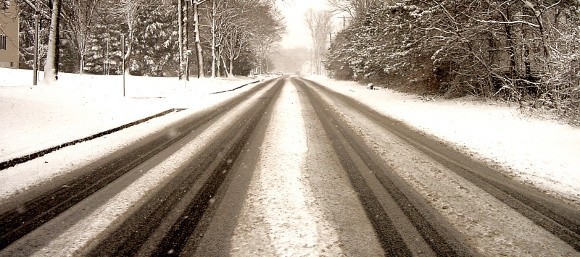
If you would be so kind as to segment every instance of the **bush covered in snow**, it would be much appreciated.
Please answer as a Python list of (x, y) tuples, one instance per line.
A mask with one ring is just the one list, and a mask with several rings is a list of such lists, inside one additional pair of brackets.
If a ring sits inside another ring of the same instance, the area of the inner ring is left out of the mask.
[(433, 91), (452, 97), (466, 95), (476, 95), (486, 97), (499, 97), (522, 104), (553, 109), (565, 117), (577, 120), (580, 114), (580, 49), (577, 45), (580, 40), (580, 1), (561, 1), (557, 2), (528, 0), (522, 1), (432, 1), (410, 0), (388, 5), (380, 3), (355, 17), (348, 28), (338, 34), (331, 46), (327, 68), (335, 78), (374, 81), (393, 87), (404, 86), (410, 90)]

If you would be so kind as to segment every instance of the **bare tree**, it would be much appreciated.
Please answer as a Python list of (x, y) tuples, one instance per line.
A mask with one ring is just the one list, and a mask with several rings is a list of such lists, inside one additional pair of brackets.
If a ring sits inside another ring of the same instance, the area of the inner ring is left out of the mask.
[(219, 44), (219, 34), (218, 30), (219, 24), (221, 19), (220, 10), (223, 5), (227, 4), (227, 1), (219, 1), (219, 3), (215, 0), (211, 0), (212, 4), (210, 12), (209, 11), (211, 24), (210, 23), (211, 35), (211, 52), (212, 56), (211, 71), (211, 76), (212, 78), (216, 77), (216, 66), (219, 66), (218, 53), (217, 55)]
[[(211, 69), (211, 76), (214, 77), (220, 73), (220, 61), (223, 51), (227, 46), (225, 41), (228, 34), (231, 31), (232, 25), (236, 23), (235, 20), (243, 14), (244, 10), (239, 8), (239, 3), (244, 1), (230, 0), (212, 0), (212, 4), (211, 9), (207, 12), (208, 16), (207, 18), (210, 22), (211, 37), (209, 42), (211, 49), (212, 58)], [(239, 23), (236, 25), (240, 26), (243, 24)]]
[(178, 27), (178, 52), (179, 50), (178, 57), (179, 65), (178, 72), (178, 76), (180, 80), (185, 80), (186, 78), (186, 66), (184, 53), (185, 49), (184, 42), (184, 1), (182, 0), (177, 0), (177, 9), (178, 17), (177, 15)]
[(196, 47), (197, 60), (198, 72), (198, 77), (205, 77), (205, 72), (203, 56), (203, 51), (200, 34), (199, 6), (208, 0), (191, 0), (193, 9), (194, 42)]
[(191, 51), (189, 49), (189, 27), (190, 21), (189, 23), (190, 9), (190, 2), (188, 1), (184, 1), (183, 10), (183, 26), (181, 32), (182, 30), (183, 36), (183, 50), (185, 54), (185, 79), (189, 81), (190, 71), (190, 63), (189, 56), (191, 55)]
[(306, 22), (310, 31), (313, 44), (313, 56), (311, 61), (312, 71), (317, 74), (321, 74), (322, 70), (322, 59), (327, 48), (329, 37), (331, 30), (331, 20), (333, 16), (331, 12), (327, 11), (316, 11), (309, 9), (306, 13)]
[(221, 1), (215, 1), (208, 13), (207, 12), (212, 36), (208, 42), (211, 46), (212, 50), (212, 74), (219, 71), (220, 63), (220, 58), (226, 73), (229, 76), (233, 76), (234, 68), (235, 64), (243, 54), (251, 52), (256, 55), (258, 59), (258, 63), (262, 63), (272, 44), (278, 40), (282, 30), (281, 19), (280, 15), (273, 9), (274, 2), (258, 0), (225, 0)]
[[(224, 39), (223, 46), (224, 50), (223, 53), (226, 58), (224, 58), (224, 67), (227, 67), (226, 71), (228, 76), (233, 76), (234, 62), (239, 58), (242, 51), (248, 46), (250, 38), (250, 33), (244, 30), (235, 23), (230, 23), (223, 27), (227, 30), (227, 34)], [(225, 65), (225, 59), (227, 59), (229, 65)]]
[(181, 80), (189, 80), (189, 53), (188, 30), (189, 22), (188, 18), (189, 14), (189, 1), (183, 0), (177, 0), (177, 7), (178, 39), (178, 59), (179, 63), (178, 72), (178, 78)]
[(124, 21), (127, 28), (128, 36), (126, 39), (126, 52), (123, 57), (125, 60), (125, 67), (126, 74), (130, 72), (127, 67), (130, 63), (130, 59), (131, 59), (134, 40), (134, 35), (138, 20), (139, 11), (144, 3), (145, 4), (148, 0), (120, 0), (116, 5), (111, 7), (111, 13), (119, 17)]
[(59, 34), (60, 12), (60, 0), (52, 0), (52, 5), (51, 9), (52, 11), (48, 45), (47, 58), (44, 67), (44, 84), (49, 85), (54, 85), (57, 79), (58, 67), (58, 48)]
[(223, 64), (227, 76), (233, 76), (234, 63), (240, 56), (243, 50), (247, 49), (252, 34), (251, 15), (251, 6), (254, 6), (253, 1), (239, 1), (233, 0), (223, 7), (220, 16), (220, 26), (216, 27), (219, 29), (221, 52)]
[(385, 4), (391, 3), (393, 1), (370, 0), (328, 0), (328, 3), (335, 8), (336, 12), (337, 11), (348, 13), (352, 17), (357, 17), (363, 14), (369, 8), (374, 4), (378, 3)]
[(253, 49), (257, 54), (260, 72), (269, 72), (269, 55), (271, 54), (276, 42), (280, 40), (281, 34), (285, 29), (282, 24), (283, 18), (280, 13), (272, 7), (272, 3), (266, 1), (261, 4), (251, 7), (252, 12), (250, 17), (252, 30), (251, 32), (252, 38), (251, 42)]
[(79, 74), (83, 74), (84, 70), (85, 59), (87, 48), (87, 44), (95, 17), (95, 12), (101, 0), (65, 0), (63, 8), (63, 20), (66, 25), (66, 32), (72, 41), (77, 53), (79, 57), (78, 64), (79, 62)]

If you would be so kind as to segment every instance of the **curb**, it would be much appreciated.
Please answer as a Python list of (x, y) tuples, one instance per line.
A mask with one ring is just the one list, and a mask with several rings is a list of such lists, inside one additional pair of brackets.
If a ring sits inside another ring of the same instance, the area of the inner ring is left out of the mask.
[(74, 145), (80, 143), (94, 139), (100, 137), (114, 133), (119, 131), (139, 124), (150, 120), (156, 118), (163, 116), (170, 113), (180, 111), (181, 109), (172, 108), (154, 115), (145, 118), (111, 129), (80, 139), (75, 140), (52, 147), (30, 154), (20, 157), (15, 158), (4, 162), (0, 162), (0, 171), (14, 166), (18, 164), (24, 163), (29, 161), (43, 156), (47, 154), (68, 146)]
[(242, 85), (234, 88), (232, 89), (220, 91), (215, 92), (211, 93), (209, 93), (211, 94), (209, 95), (222, 93), (229, 92), (239, 89), (248, 85), (260, 82), (262, 80), (255, 80), (257, 81), (253, 81)]
[[(173, 112), (177, 112), (183, 110), (176, 108), (172, 108), (167, 110), (151, 116), (126, 124), (120, 126), (115, 128), (111, 129), (80, 139), (75, 140), (42, 150), (21, 157), (17, 157), (4, 162), (0, 162), (0, 171), (14, 166), (18, 164), (24, 163), (29, 161), (43, 156), (50, 153), (69, 146), (84, 142), (100, 137), (111, 134), (130, 127), (137, 125), (155, 118), (157, 118)], [(256, 80), (231, 89), (210, 93), (211, 94), (217, 94), (221, 93), (230, 92), (239, 89), (248, 85), (260, 82), (260, 80)]]

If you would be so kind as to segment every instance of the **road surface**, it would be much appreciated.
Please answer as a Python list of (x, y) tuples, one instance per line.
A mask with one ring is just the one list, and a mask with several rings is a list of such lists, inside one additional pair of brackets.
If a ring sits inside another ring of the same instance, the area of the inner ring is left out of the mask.
[(212, 109), (196, 113), (169, 127), (70, 174), (18, 195), (0, 205), (0, 256), (353, 256), (524, 256), (580, 256), (580, 207), (551, 197), (538, 190), (514, 181), (500, 172), (475, 161), (451, 147), (381, 114), (354, 100), (308, 80), (295, 77), (286, 77), (267, 81)]

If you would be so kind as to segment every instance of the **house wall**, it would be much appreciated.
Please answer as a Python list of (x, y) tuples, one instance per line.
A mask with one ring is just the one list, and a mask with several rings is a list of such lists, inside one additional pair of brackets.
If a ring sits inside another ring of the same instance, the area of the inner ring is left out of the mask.
[(14, 0), (7, 10), (3, 11), (0, 10), (0, 37), (5, 38), (5, 45), (6, 49), (3, 49), (4, 44), (0, 44), (0, 67), (9, 68), (18, 68), (19, 62), (19, 17), (18, 12), (17, 5)]

